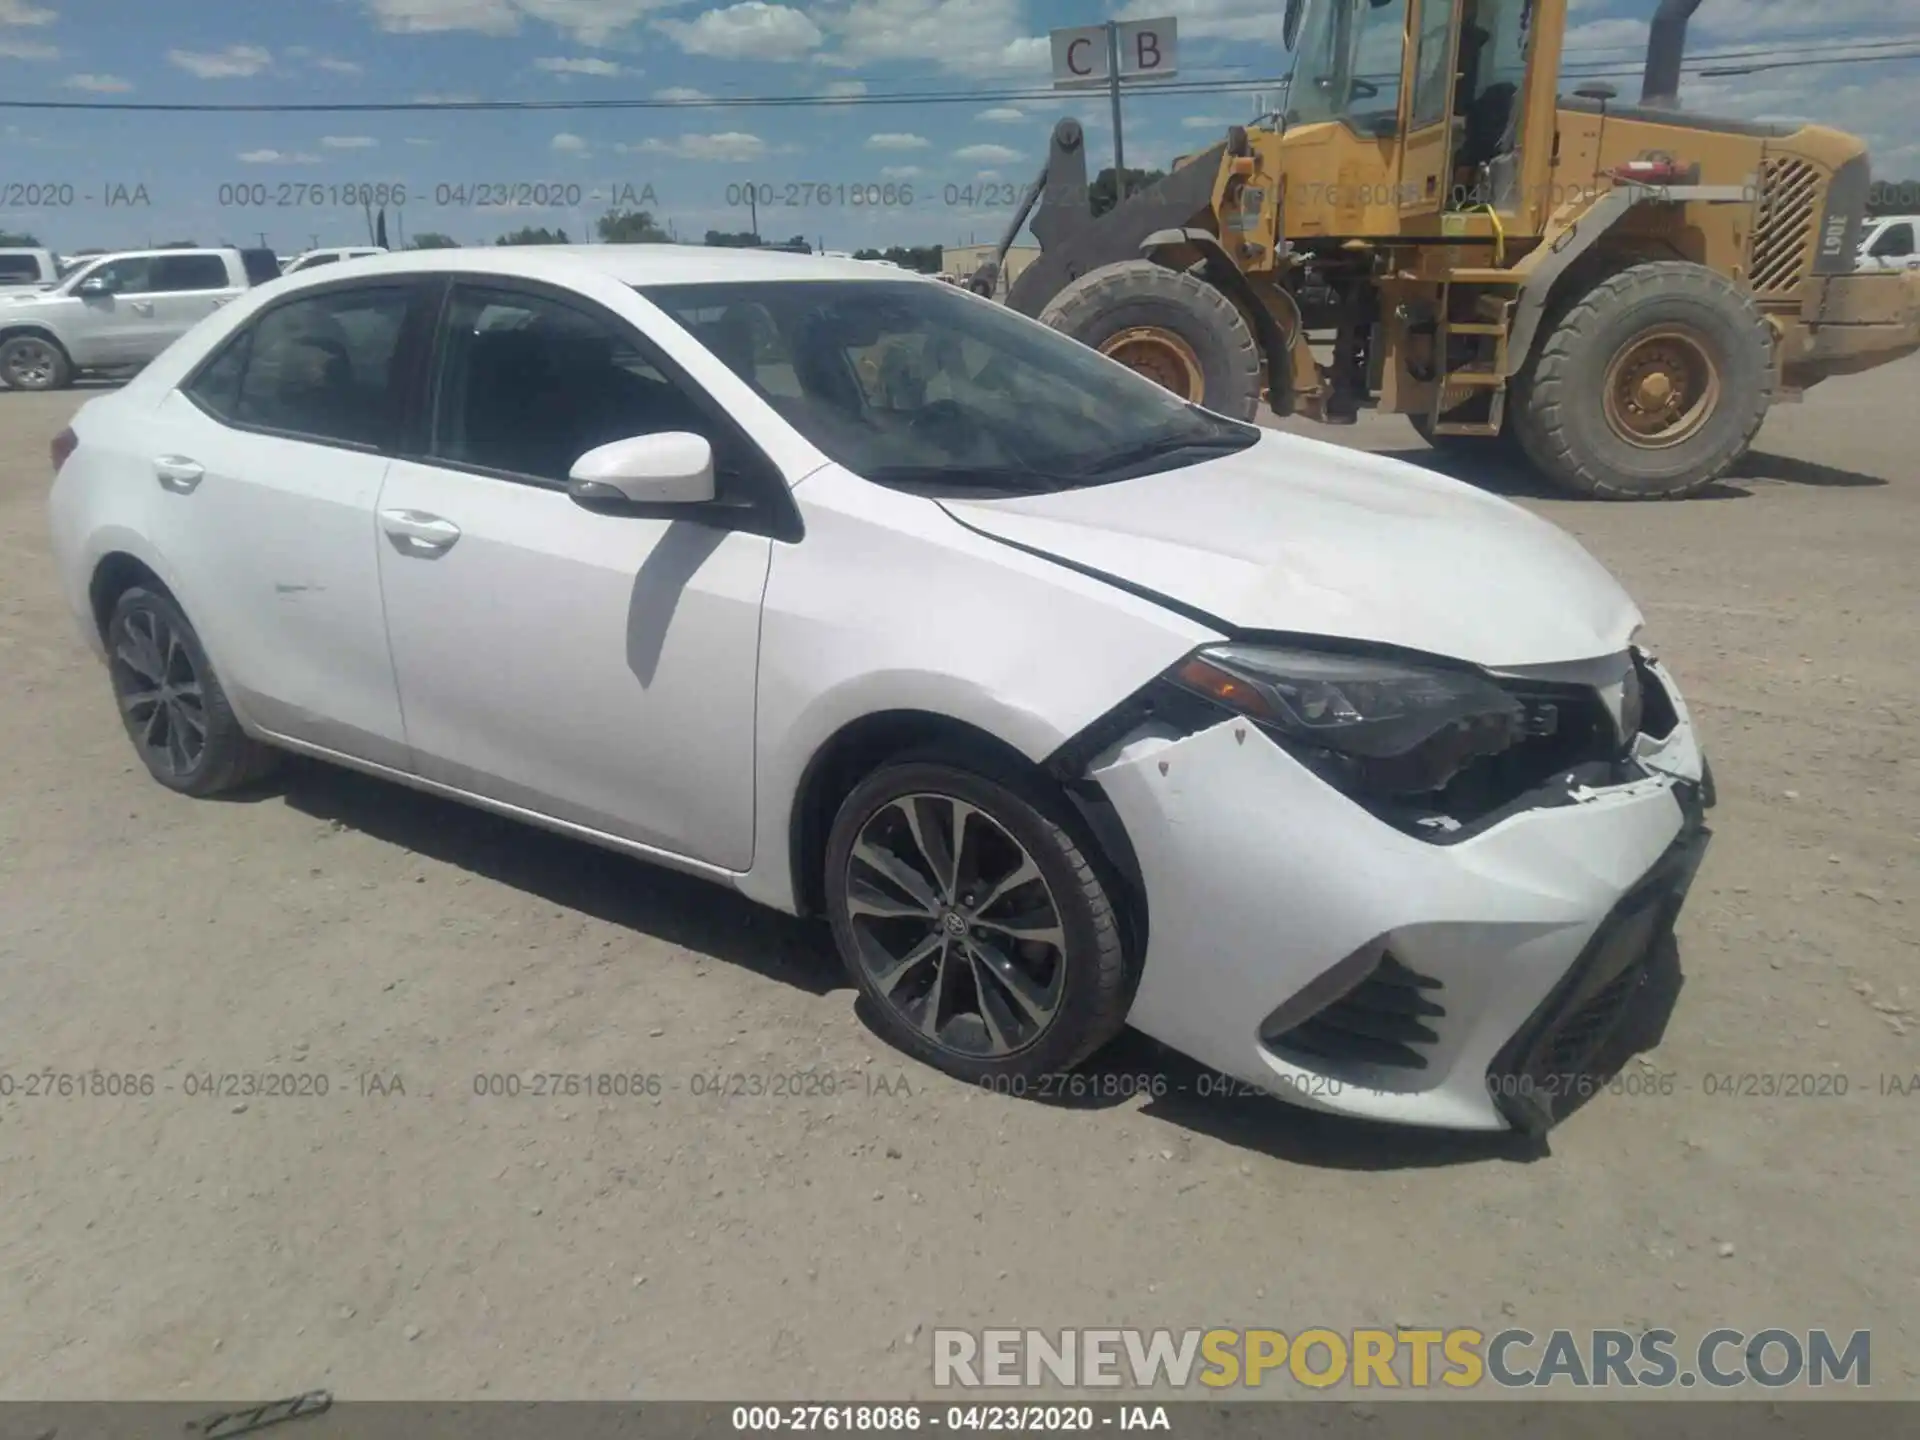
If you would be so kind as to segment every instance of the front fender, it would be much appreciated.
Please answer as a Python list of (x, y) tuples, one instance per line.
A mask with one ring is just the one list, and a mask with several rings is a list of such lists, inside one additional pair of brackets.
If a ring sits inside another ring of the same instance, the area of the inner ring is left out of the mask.
[(955, 721), (989, 736), (1037, 763), (1216, 632), (1139, 596), (968, 529), (930, 499), (886, 490), (829, 465), (794, 488), (805, 522), (805, 540), (775, 547), (764, 603), (756, 707), (755, 841), (753, 862), (740, 887), (761, 902), (794, 912), (792, 821), (811, 762), (837, 733), (866, 717), (901, 710)]

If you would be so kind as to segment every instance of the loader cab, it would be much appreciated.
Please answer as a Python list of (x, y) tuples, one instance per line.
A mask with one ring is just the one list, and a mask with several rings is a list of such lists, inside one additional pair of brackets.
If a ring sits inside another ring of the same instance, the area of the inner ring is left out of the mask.
[[(1517, 210), (1528, 96), (1552, 95), (1558, 37), (1541, 37), (1535, 11), (1555, 7), (1540, 0), (1307, 0), (1292, 24), (1295, 60), (1283, 125), (1289, 130), (1335, 121), (1352, 139), (1324, 189), (1343, 198), (1357, 190), (1363, 203), (1389, 199), (1385, 214), (1368, 214), (1368, 231), (1397, 228), (1386, 218), (1396, 212), (1409, 230), (1422, 230), (1421, 217), (1489, 208), (1511, 215)], [(1545, 55), (1546, 75), (1530, 78), (1529, 65), (1537, 50)]]

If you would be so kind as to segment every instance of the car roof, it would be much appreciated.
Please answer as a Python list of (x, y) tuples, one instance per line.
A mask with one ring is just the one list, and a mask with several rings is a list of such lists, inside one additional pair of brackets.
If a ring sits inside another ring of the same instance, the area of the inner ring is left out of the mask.
[[(822, 280), (927, 279), (908, 271), (879, 267), (870, 262), (776, 251), (659, 243), (637, 244), (486, 246), (395, 252), (353, 259), (317, 272), (312, 283), (332, 283), (352, 277), (427, 271), (458, 271), (554, 280), (567, 274), (602, 275), (629, 286), (781, 280)], [(304, 283), (304, 273), (299, 277), (282, 277)]]

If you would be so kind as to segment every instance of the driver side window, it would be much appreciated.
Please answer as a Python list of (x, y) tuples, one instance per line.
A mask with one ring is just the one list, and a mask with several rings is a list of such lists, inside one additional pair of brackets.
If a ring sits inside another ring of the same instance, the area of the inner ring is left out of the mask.
[(742, 461), (733, 432), (711, 421), (710, 412), (668, 375), (635, 333), (606, 317), (538, 294), (459, 284), (446, 313), (430, 455), (454, 464), (564, 486), (578, 457), (606, 443), (635, 436), (681, 430), (704, 436), (714, 447), (717, 489), (726, 500)]
[(81, 283), (85, 284), (98, 280), (104, 282), (107, 292), (115, 295), (146, 293), (152, 289), (151, 277), (155, 257), (143, 256), (131, 256), (104, 263), (88, 273)]

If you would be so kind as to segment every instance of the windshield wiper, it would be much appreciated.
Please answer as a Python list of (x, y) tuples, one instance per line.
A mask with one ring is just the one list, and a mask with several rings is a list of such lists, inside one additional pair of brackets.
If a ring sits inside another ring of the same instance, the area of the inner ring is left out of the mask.
[(1112, 472), (1155, 461), (1183, 456), (1208, 457), (1234, 453), (1250, 447), (1257, 439), (1229, 432), (1193, 436), (1164, 436), (1115, 451), (1101, 457), (1088, 471), (1089, 476), (1113, 479)]
[(921, 486), (939, 488), (1003, 490), (1026, 494), (1043, 494), (1078, 485), (1085, 478), (1015, 467), (957, 465), (951, 466), (888, 465), (857, 471), (876, 484)]

